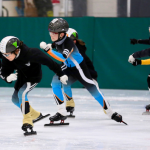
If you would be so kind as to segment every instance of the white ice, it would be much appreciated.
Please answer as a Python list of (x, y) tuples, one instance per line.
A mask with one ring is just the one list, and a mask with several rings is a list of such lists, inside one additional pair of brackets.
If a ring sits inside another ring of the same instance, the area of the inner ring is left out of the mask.
[[(22, 114), (19, 108), (16, 107), (11, 101), (11, 96), (13, 92), (13, 88), (0, 88), (0, 150), (150, 150), (150, 115), (141, 115), (145, 110), (145, 105), (150, 103), (150, 92), (146, 91), (124, 90), (101, 90), (105, 97), (109, 102), (113, 110), (119, 113), (123, 116), (123, 120), (129, 124), (125, 125), (122, 123), (118, 123), (114, 121), (109, 119), (102, 109), (98, 102), (84, 89), (73, 89), (73, 93), (76, 106), (74, 114), (77, 117), (73, 118), (69, 118), (64, 122), (68, 122), (71, 124), (67, 126), (44, 127), (44, 124), (49, 123), (49, 118), (44, 119), (34, 124), (34, 130), (37, 131), (37, 135), (29, 136), (25, 137), (21, 129), (22, 123)], [(53, 116), (57, 110), (56, 104), (53, 98), (51, 88), (36, 88), (30, 92), (28, 97), (31, 105), (35, 109), (45, 114), (49, 113)]]

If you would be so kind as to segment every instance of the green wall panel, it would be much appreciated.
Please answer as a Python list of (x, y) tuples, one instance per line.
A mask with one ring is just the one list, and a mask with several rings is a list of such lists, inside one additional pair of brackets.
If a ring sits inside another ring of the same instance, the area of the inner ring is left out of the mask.
[[(35, 47), (40, 48), (39, 45), (41, 41), (45, 41), (47, 43), (51, 43), (51, 41), (48, 30), (48, 26), (49, 22), (54, 18), (49, 18), (45, 17), (41, 18), (37, 17), (38, 18), (23, 18), (19, 17), (15, 18), (11, 17), (12, 18), (0, 18), (0, 41), (3, 37), (7, 36), (12, 35), (17, 37), (30, 47)], [(75, 18), (71, 18), (67, 17), (69, 18), (65, 18), (68, 22), (70, 27), (76, 29), (79, 34), (79, 38), (83, 40), (87, 43), (88, 50), (87, 53), (92, 60), (93, 50), (93, 38), (94, 24), (94, 20), (96, 20), (92, 17), (87, 17), (83, 18), (79, 17)], [(49, 87), (54, 73), (47, 68), (46, 66), (42, 66), (43, 73), (43, 77), (41, 82), (37, 85), (40, 87)], [(6, 86), (13, 86), (13, 84), (8, 84), (1, 80), (0, 81), (0, 85), (1, 87)], [(77, 82), (71, 87), (82, 87), (82, 85), (78, 82)], [(56, 61), (59, 63), (61, 62)]]
[[(141, 39), (145, 39), (149, 38), (148, 28), (150, 24), (150, 18), (105, 18), (83, 17), (69, 17), (65, 18), (68, 22), (70, 27), (75, 28), (78, 32), (79, 38), (86, 42), (87, 50), (87, 55), (91, 58), (98, 73), (98, 80), (100, 88), (113, 89), (147, 89), (147, 76), (150, 72), (150, 66), (139, 66), (135, 67), (128, 63), (128, 59), (129, 55), (135, 52), (149, 47), (148, 45), (139, 45), (141, 44), (133, 45), (130, 44), (130, 39), (133, 38)], [(11, 18), (0, 18), (0, 39), (6, 36), (12, 35), (17, 37), (30, 47), (35, 47), (40, 48), (39, 44), (42, 40), (48, 43), (52, 43), (48, 31), (48, 23), (54, 18), (45, 18), (47, 17), (39, 18), (23, 18), (19, 17), (15, 18)], [(54, 74), (53, 72), (49, 70), (46, 66), (42, 66), (43, 74), (42, 80), (38, 86), (41, 87), (50, 87), (51, 81)], [(3, 87), (9, 86), (13, 86), (15, 84), (8, 84), (1, 80), (0, 81), (0, 86)], [(83, 87), (78, 81), (71, 87)]]
[(150, 66), (139, 66), (135, 67), (128, 63), (128, 59), (129, 55), (135, 52), (149, 47), (150, 46), (143, 45), (137, 44), (139, 45), (131, 45), (130, 43), (130, 39), (133, 38), (141, 39), (145, 39), (149, 38), (148, 27), (150, 22), (150, 18), (95, 18), (95, 31), (94, 50), (95, 48), (94, 55), (94, 65), (96, 69), (98, 72), (99, 78), (98, 76), (98, 81), (101, 88), (118, 89), (147, 89), (147, 75), (149, 74), (150, 70)]

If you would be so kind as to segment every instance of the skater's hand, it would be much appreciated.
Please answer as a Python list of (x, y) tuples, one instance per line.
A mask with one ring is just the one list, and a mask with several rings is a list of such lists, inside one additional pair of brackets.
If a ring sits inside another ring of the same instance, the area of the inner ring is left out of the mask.
[(134, 59), (133, 54), (129, 56), (128, 62), (133, 64), (133, 62), (135, 61), (135, 57)]
[(17, 74), (19, 73), (15, 73), (11, 74), (6, 78), (7, 82), (11, 82), (17, 80)]
[(41, 42), (40, 44), (40, 48), (44, 50), (46, 52), (47, 52), (52, 49), (52, 45), (51, 47), (52, 44), (46, 44), (45, 42)]
[(130, 39), (130, 44), (134, 44), (132, 45), (137, 44), (138, 44), (138, 40), (136, 39)]
[(67, 85), (68, 77), (67, 75), (64, 75), (60, 77), (60, 81), (64, 84)]
[(141, 65), (141, 60), (135, 59), (135, 61), (131, 64), (134, 66)]

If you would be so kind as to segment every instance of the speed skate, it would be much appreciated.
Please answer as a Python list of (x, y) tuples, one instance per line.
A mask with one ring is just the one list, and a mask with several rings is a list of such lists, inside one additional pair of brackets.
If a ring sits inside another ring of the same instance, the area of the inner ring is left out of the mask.
[(52, 121), (51, 120), (49, 124), (45, 124), (44, 126), (56, 126), (65, 125), (69, 125), (69, 123), (64, 123), (64, 119), (63, 121), (62, 119), (60, 123), (55, 123)]
[(49, 116), (51, 114), (44, 115), (40, 114), (40, 115), (37, 119), (33, 120), (33, 123), (35, 123)]
[(146, 110), (146, 112), (143, 112), (142, 115), (150, 115), (150, 111), (149, 113), (150, 108), (150, 104), (149, 104), (145, 106)]
[[(50, 122), (49, 124), (45, 124), (44, 126), (54, 126), (65, 125), (69, 125), (69, 123), (64, 123), (64, 120), (68, 119), (67, 118), (67, 116), (64, 116), (57, 112), (55, 115), (49, 118)], [(62, 121), (59, 123), (54, 123), (54, 121)]]

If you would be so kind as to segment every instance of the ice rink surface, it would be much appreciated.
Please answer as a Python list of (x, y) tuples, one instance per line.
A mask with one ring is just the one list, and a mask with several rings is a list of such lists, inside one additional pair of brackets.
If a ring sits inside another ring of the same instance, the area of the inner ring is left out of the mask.
[[(13, 92), (13, 88), (0, 88), (0, 150), (150, 150), (150, 115), (141, 115), (145, 110), (145, 105), (150, 103), (150, 92), (146, 91), (124, 90), (101, 90), (106, 98), (110, 103), (113, 110), (119, 113), (123, 116), (123, 120), (128, 123), (128, 126), (114, 121), (109, 119), (104, 113), (101, 106), (99, 104), (85, 89), (73, 89), (73, 93), (76, 106), (74, 114), (77, 117), (73, 118), (69, 118), (64, 122), (68, 122), (71, 124), (67, 126), (44, 127), (44, 124), (49, 123), (49, 117), (38, 122), (34, 124), (34, 130), (37, 131), (37, 135), (25, 137), (21, 129), (22, 123), (22, 114), (20, 110), (11, 102), (11, 96)], [(50, 113), (52, 115), (56, 114), (57, 109), (56, 104), (53, 98), (51, 88), (36, 88), (30, 92), (28, 96), (30, 103), (34, 109), (38, 110), (44, 114)]]

